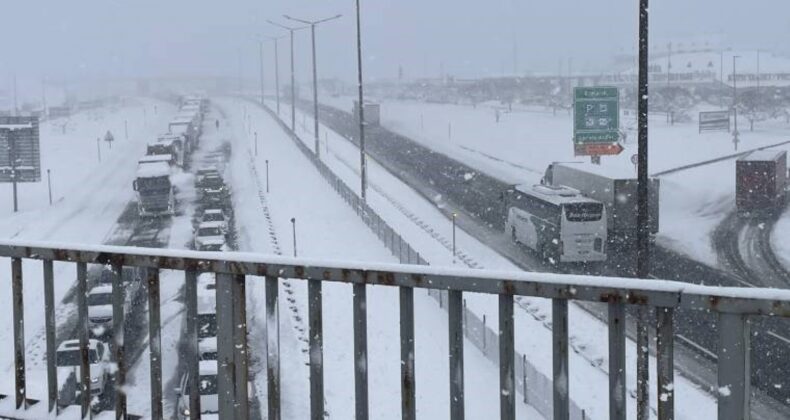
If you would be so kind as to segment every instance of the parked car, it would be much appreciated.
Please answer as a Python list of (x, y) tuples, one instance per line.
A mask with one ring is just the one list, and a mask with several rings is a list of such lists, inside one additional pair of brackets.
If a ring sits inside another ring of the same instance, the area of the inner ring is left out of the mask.
[(198, 227), (195, 233), (194, 244), (196, 250), (205, 251), (222, 251), (225, 245), (225, 238), (221, 222), (203, 222)]
[[(111, 376), (111, 371), (110, 350), (107, 344), (95, 339), (90, 339), (88, 345), (88, 354), (91, 380), (90, 387), (91, 396), (97, 396), (102, 394)], [(56, 362), (59, 378), (65, 378), (74, 375), (75, 380), (79, 385), (81, 359), (79, 344), (79, 339), (63, 341), (56, 351)], [(80, 390), (78, 385), (75, 390)]]

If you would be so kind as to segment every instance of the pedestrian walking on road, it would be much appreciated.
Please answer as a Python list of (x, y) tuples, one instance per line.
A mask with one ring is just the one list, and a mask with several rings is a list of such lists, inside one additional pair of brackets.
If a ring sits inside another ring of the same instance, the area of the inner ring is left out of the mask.
[(217, 131), (219, 128), (219, 120), (217, 120), (219, 119), (215, 120), (215, 124)]

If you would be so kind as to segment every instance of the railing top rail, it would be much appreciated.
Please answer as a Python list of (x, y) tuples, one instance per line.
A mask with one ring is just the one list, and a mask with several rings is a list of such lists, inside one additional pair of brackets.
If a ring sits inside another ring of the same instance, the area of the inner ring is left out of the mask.
[(0, 257), (12, 257), (59, 261), (109, 264), (113, 263), (136, 267), (183, 270), (303, 279), (313, 279), (336, 282), (438, 289), (491, 294), (506, 294), (611, 303), (620, 303), (661, 307), (681, 307), (698, 310), (771, 316), (790, 317), (790, 290), (701, 286), (675, 281), (526, 272), (444, 268), (396, 264), (379, 264), (331, 261), (249, 253), (208, 252), (96, 245), (82, 245), (42, 242), (0, 240)]

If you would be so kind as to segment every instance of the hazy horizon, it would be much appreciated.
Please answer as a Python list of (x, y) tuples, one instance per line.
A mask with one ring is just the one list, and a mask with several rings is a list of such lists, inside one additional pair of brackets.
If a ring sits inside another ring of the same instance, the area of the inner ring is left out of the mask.
[[(265, 22), (268, 18), (289, 25), (283, 13), (310, 20), (342, 13), (343, 17), (318, 28), (318, 57), (320, 77), (353, 80), (356, 73), (354, 0), (330, 1), (318, 4), (305, 0), (237, 1), (232, 4), (179, 0), (164, 3), (145, 0), (132, 3), (81, 0), (67, 3), (52, 1), (18, 2), (6, 7), (11, 18), (0, 30), (0, 34), (10, 42), (0, 62), (3, 78), (15, 73), (24, 79), (79, 79), (172, 76), (238, 76), (240, 60), (244, 79), (258, 79), (258, 36), (282, 36), (286, 32)], [(561, 0), (536, 4), (515, 0), (474, 1), (464, 0), (437, 0), (427, 3), (410, 0), (362, 0), (363, 40), (366, 79), (395, 78), (401, 67), (406, 78), (445, 75), (480, 77), (517, 74), (567, 72), (569, 64), (575, 71), (610, 71), (614, 55), (635, 53), (637, 20), (636, 1), (612, 0), (606, 9), (590, 2)], [(665, 50), (667, 42), (707, 41), (726, 47), (761, 49), (777, 53), (788, 52), (780, 41), (790, 36), (790, 17), (769, 11), (788, 9), (787, 2), (764, 0), (750, 3), (708, 0), (690, 3), (680, 0), (656, 1), (651, 9), (650, 46), (656, 54)], [(310, 67), (310, 30), (296, 33), (296, 76), (301, 80), (308, 78)], [(273, 72), (273, 44), (265, 42), (267, 80)], [(288, 72), (288, 39), (280, 42), (281, 71)]]

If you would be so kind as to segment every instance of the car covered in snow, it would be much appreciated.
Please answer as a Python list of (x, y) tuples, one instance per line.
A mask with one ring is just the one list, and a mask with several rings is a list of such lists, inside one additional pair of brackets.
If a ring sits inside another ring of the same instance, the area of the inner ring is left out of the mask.
[[(218, 362), (215, 360), (201, 360), (199, 363), (197, 381), (193, 381), (190, 377), (189, 373), (184, 373), (181, 378), (179, 387), (174, 390), (178, 396), (178, 420), (185, 420), (190, 418), (189, 403), (190, 390), (196, 385), (200, 398), (200, 417), (204, 419), (211, 418), (219, 412), (218, 387)], [(251, 399), (255, 396), (254, 384), (248, 380), (248, 398)]]
[[(111, 372), (110, 349), (107, 344), (95, 339), (90, 339), (88, 343), (88, 357), (90, 372), (90, 391), (92, 396), (96, 396), (101, 395), (104, 391), (111, 378)], [(56, 361), (58, 377), (63, 379), (64, 381), (71, 377), (76, 381), (74, 382), (78, 385), (80, 380), (80, 374), (81, 356), (79, 344), (79, 340), (67, 340), (60, 344), (56, 351)], [(77, 393), (80, 387), (75, 385), (74, 392)]]
[(113, 321), (113, 302), (112, 285), (100, 284), (90, 290), (87, 296), (88, 314), (88, 323), (90, 331), (95, 337), (100, 337), (107, 333), (112, 331)]
[(185, 373), (182, 377), (179, 386), (175, 390), (178, 395), (178, 419), (190, 419), (189, 402), (189, 397), (191, 388), (196, 386), (200, 397), (200, 407), (201, 415), (218, 413), (218, 395), (217, 360), (205, 360), (199, 362), (199, 377), (195, 380), (191, 379), (189, 373)]
[(204, 210), (201, 220), (201, 223), (210, 222), (214, 222), (221, 223), (222, 230), (226, 233), (228, 232), (228, 219), (225, 214), (223, 210), (219, 208), (209, 208)]
[(223, 230), (223, 222), (204, 222), (199, 224), (194, 237), (194, 245), (196, 250), (205, 251), (222, 251), (225, 246), (225, 233)]

